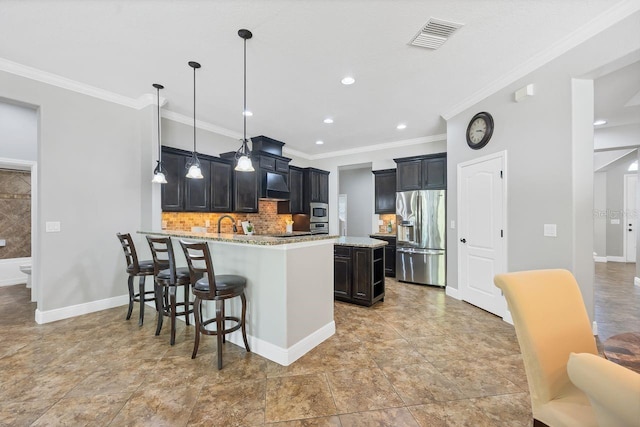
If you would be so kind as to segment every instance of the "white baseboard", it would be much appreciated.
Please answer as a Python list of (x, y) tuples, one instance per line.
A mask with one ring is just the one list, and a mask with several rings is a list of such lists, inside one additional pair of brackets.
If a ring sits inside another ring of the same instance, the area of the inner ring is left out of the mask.
[(512, 325), (514, 324), (512, 316), (509, 310), (507, 309), (504, 316), (503, 317), (503, 321), (504, 321)]
[(625, 263), (626, 261), (625, 257), (621, 256), (607, 256), (606, 258), (607, 262), (618, 262)]
[(462, 298), (458, 289), (450, 287), (451, 286), (446, 286), (445, 290), (445, 294), (455, 299), (459, 300), (463, 299)]
[(636, 286), (640, 286), (640, 278), (638, 277), (634, 277), (634, 285)]
[(129, 304), (129, 298), (128, 294), (119, 296), (70, 306), (51, 310), (43, 311), (36, 308), (35, 316), (35, 320), (38, 324), (42, 324), (91, 313), (124, 305)]
[(607, 262), (607, 257), (605, 256), (594, 256), (594, 262), (598, 262), (605, 263)]
[[(315, 347), (330, 337), (335, 334), (335, 322), (332, 321), (292, 346), (286, 349), (260, 339), (252, 336), (248, 334), (247, 337), (251, 351), (257, 354), (281, 365), (287, 366), (294, 362)], [(241, 347), (244, 347), (242, 336), (240, 331), (236, 331), (229, 335), (227, 339), (231, 342)]]
[(21, 272), (19, 268), (20, 265), (31, 263), (31, 257), (25, 257), (23, 258), (16, 258), (0, 260), (0, 286), (8, 286), (27, 283), (27, 275)]

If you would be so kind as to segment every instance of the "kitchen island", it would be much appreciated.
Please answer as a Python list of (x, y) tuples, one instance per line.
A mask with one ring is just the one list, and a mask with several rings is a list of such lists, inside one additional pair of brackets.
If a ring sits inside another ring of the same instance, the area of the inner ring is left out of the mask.
[(369, 306), (384, 300), (385, 292), (385, 276), (384, 272), (385, 258), (384, 246), (389, 245), (387, 241), (369, 238), (355, 237), (340, 237), (334, 243), (334, 296), (336, 300), (360, 305)]
[[(247, 278), (246, 294), (247, 298), (247, 334), (251, 351), (282, 365), (287, 366), (335, 333), (335, 325), (333, 315), (333, 245), (338, 236), (322, 235), (293, 235), (284, 237), (209, 233), (198, 233), (180, 231), (164, 230), (160, 231), (141, 231), (140, 234), (172, 236), (177, 266), (187, 265), (179, 243), (181, 239), (188, 241), (203, 240), (209, 243), (215, 274), (236, 274)], [(240, 302), (234, 300), (227, 303), (226, 310), (232, 316), (240, 315)], [(242, 335), (237, 331), (227, 336), (228, 341), (243, 347)], [(206, 317), (216, 312), (214, 304), (204, 304)]]

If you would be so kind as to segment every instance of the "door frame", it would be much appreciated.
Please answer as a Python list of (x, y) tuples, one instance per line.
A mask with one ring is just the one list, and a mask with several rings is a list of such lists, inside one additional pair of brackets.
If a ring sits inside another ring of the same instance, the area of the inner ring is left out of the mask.
[[(502, 202), (503, 200), (502, 211), (504, 236), (501, 240), (502, 244), (502, 260), (504, 272), (508, 272), (508, 218), (507, 214), (508, 198), (508, 174), (507, 151), (503, 150), (498, 152), (479, 157), (463, 162), (457, 164), (457, 169), (456, 220), (458, 225), (456, 228), (456, 244), (457, 246), (460, 238), (460, 224), (462, 224), (462, 214), (460, 208), (462, 204), (462, 188), (461, 174), (463, 168), (495, 159), (501, 159), (503, 164), (502, 175), (503, 184), (502, 189)], [(457, 250), (457, 262), (458, 288), (460, 299), (464, 301), (466, 288), (463, 288), (461, 281), (462, 274), (462, 268), (461, 251)], [(503, 318), (506, 322), (514, 324), (505, 299), (503, 302), (505, 308)]]
[[(623, 214), (621, 219), (623, 220), (623, 256), (624, 262), (628, 262), (627, 255), (628, 233), (626, 232), (627, 228), (628, 220), (628, 215), (629, 209), (627, 197), (628, 185), (628, 178), (634, 178), (638, 181), (638, 174), (636, 173), (631, 174), (626, 172), (623, 176)], [(638, 187), (639, 182), (636, 182), (636, 206), (630, 207), (634, 210), (636, 210), (638, 202), (638, 197), (637, 193)], [(637, 223), (638, 217), (636, 217), (636, 224), (633, 226), (636, 227), (636, 234), (637, 232)], [(638, 248), (636, 246), (636, 259), (637, 257), (637, 252)], [(635, 258), (632, 262), (636, 262)]]

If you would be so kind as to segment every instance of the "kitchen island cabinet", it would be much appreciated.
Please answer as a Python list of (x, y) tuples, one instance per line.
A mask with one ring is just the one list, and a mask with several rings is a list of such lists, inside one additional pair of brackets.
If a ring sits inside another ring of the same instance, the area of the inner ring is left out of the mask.
[[(284, 366), (288, 365), (334, 334), (332, 269), (333, 257), (333, 246), (337, 236), (321, 235), (293, 235), (289, 237), (272, 237), (268, 236), (186, 232), (163, 230), (139, 232), (143, 234), (160, 235), (172, 237), (177, 266), (185, 266), (186, 262), (178, 240), (183, 239), (187, 241), (204, 240), (210, 247), (215, 274), (237, 274), (246, 278), (247, 318), (246, 331), (251, 351)], [(241, 305), (239, 301), (228, 301), (225, 307), (227, 315), (236, 316), (240, 315)], [(244, 342), (239, 330), (227, 336), (227, 340), (242, 347)], [(203, 304), (208, 313), (215, 312), (215, 304)], [(214, 336), (202, 338), (215, 340)]]
[(371, 234), (370, 237), (372, 238), (386, 241), (389, 244), (384, 247), (385, 255), (385, 277), (396, 277), (396, 235), (387, 233), (378, 233), (376, 234)]
[(368, 306), (384, 299), (385, 291), (385, 284), (384, 263), (385, 257), (384, 246), (389, 244), (385, 241), (367, 238), (340, 237), (334, 245), (334, 298), (341, 301)]

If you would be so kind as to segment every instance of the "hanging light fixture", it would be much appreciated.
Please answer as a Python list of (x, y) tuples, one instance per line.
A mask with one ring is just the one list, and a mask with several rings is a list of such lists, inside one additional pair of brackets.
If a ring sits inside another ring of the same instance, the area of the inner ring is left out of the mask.
[(157, 136), (158, 140), (158, 156), (157, 165), (153, 172), (154, 174), (152, 181), (152, 183), (167, 184), (166, 175), (166, 171), (162, 165), (161, 156), (161, 135), (160, 112), (160, 105), (159, 90), (164, 88), (164, 86), (160, 84), (154, 83), (152, 86), (156, 89), (157, 93), (157, 120), (158, 132)]
[(238, 34), (244, 41), (244, 94), (243, 117), (244, 124), (243, 133), (243, 138), (241, 141), (241, 145), (235, 155), (237, 162), (235, 169), (236, 171), (251, 172), (254, 170), (251, 160), (251, 152), (248, 147), (248, 141), (246, 137), (246, 119), (247, 115), (246, 96), (246, 40), (252, 38), (251, 30), (243, 29), (239, 29)]
[(197, 156), (196, 147), (196, 76), (196, 70), (202, 66), (198, 63), (193, 61), (189, 61), (188, 65), (193, 68), (193, 112), (194, 116), (193, 129), (193, 136), (194, 146), (192, 156), (190, 160), (186, 164), (186, 168), (188, 169), (188, 173), (186, 175), (187, 178), (196, 179), (202, 179), (203, 177), (200, 166), (200, 162)]

